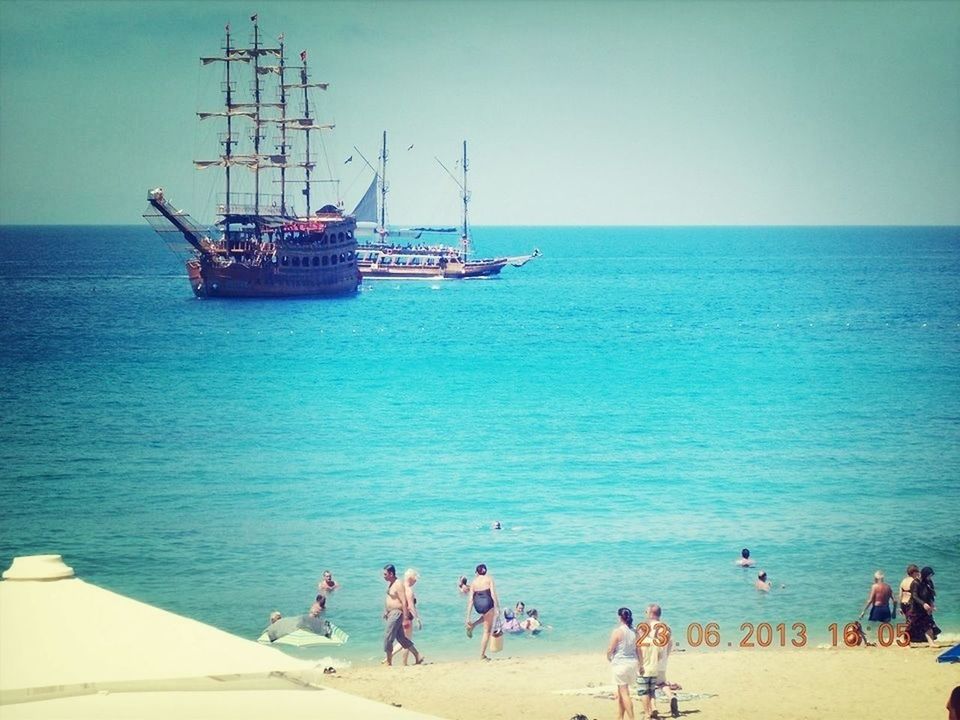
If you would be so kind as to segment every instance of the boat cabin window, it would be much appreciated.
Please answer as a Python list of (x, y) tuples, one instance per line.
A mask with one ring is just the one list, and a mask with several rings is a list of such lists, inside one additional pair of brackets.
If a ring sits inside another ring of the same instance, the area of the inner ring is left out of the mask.
[(320, 236), (320, 244), (322, 245), (326, 245), (327, 243), (327, 236), (325, 233)]
[(331, 256), (331, 263), (332, 265), (336, 265), (337, 263), (337, 255), (335, 254)]
[(352, 230), (347, 232), (347, 237), (349, 240), (353, 240), (354, 238), (354, 230), (353, 232)]
[(407, 265), (407, 258), (402, 256), (398, 256), (396, 259), (396, 265)]
[(411, 265), (420, 265), (422, 260), (418, 257), (413, 257), (410, 262)]
[(339, 255), (339, 259), (341, 263), (342, 263), (346, 261), (346, 258), (344, 253), (342, 253)]
[(313, 256), (312, 260), (312, 264), (314, 267), (318, 267), (320, 263), (320, 261), (319, 256)]
[(299, 267), (300, 265), (300, 257), (298, 256), (294, 256), (292, 260), (293, 260), (293, 266), (295, 267)]
[(344, 234), (345, 233), (341, 232), (339, 233), (338, 234), (338, 242), (343, 242), (344, 240)]
[(347, 259), (349, 260), (353, 260), (354, 258), (354, 253), (353, 251), (349, 251), (347, 254)]
[(327, 266), (329, 264), (329, 260), (328, 256), (323, 256), (322, 259), (322, 264), (323, 266)]
[(281, 260), (281, 264), (284, 266), (288, 266), (289, 264), (289, 260), (288, 256), (282, 256)]
[(383, 266), (390, 265), (392, 262), (392, 258), (389, 256), (382, 256), (380, 259), (380, 265)]

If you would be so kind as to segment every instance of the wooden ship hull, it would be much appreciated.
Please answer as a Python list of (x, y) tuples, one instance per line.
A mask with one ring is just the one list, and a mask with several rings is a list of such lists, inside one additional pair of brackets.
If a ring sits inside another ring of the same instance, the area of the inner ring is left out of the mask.
[(189, 281), (196, 297), (201, 298), (223, 297), (230, 298), (331, 297), (355, 294), (363, 280), (357, 269), (345, 263), (334, 267), (310, 267), (296, 271), (271, 264), (260, 267), (229, 266), (223, 267), (203, 262), (203, 258), (193, 258), (186, 263)]

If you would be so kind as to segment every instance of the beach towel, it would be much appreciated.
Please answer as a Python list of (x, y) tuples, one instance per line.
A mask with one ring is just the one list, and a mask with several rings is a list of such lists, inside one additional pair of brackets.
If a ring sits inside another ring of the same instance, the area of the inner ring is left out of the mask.
[(955, 663), (960, 662), (960, 644), (958, 644), (944, 652), (937, 657), (937, 662), (942, 663), (948, 662), (951, 663)]

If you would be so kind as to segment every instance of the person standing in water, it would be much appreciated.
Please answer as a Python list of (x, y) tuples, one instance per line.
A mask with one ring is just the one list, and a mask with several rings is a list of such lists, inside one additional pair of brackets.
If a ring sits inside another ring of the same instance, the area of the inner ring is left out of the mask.
[(324, 570), (322, 576), (318, 583), (318, 592), (324, 595), (329, 595), (341, 587), (339, 583), (333, 579), (332, 574), (330, 570)]
[(407, 596), (403, 582), (397, 579), (395, 565), (389, 564), (384, 567), (383, 576), (388, 586), (385, 599), (385, 607), (383, 615), (385, 623), (384, 641), (385, 661), (388, 666), (392, 665), (392, 660), (394, 652), (394, 643), (399, 643), (401, 647), (413, 653), (415, 660), (415, 664), (420, 664), (424, 661), (412, 641), (407, 638), (403, 631), (403, 620), (408, 617), (412, 619), (407, 602)]
[[(484, 629), (481, 644), (481, 659), (490, 660), (486, 653), (494, 621), (498, 612), (499, 602), (493, 578), (487, 574), (487, 566), (481, 563), (476, 568), (476, 575), (470, 586), (467, 600), (466, 615), (466, 633), (468, 637), (472, 637), (473, 630), (476, 625), (483, 621)], [(475, 621), (470, 621), (471, 607), (481, 616)]]
[(750, 558), (750, 552), (748, 548), (743, 548), (741, 552), (741, 557), (737, 559), (736, 564), (741, 567), (752, 567), (755, 565), (755, 561)]
[(892, 618), (890, 602), (893, 597), (893, 592), (889, 584), (885, 583), (883, 571), (877, 570), (874, 574), (874, 581), (864, 607), (859, 616), (861, 620), (869, 607), (868, 620), (872, 622), (889, 623)]

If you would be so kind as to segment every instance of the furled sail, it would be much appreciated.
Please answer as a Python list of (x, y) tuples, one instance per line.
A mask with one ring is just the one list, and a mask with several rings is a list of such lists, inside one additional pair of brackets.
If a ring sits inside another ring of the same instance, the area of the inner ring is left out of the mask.
[(320, 83), (308, 83), (288, 84), (284, 84), (283, 87), (287, 89), (321, 88), (319, 89), (325, 90), (329, 87), (329, 83), (322, 82)]
[(197, 114), (200, 120), (207, 119), (211, 117), (233, 117), (240, 116), (252, 118), (255, 118), (255, 113), (251, 111), (245, 111), (229, 110), (222, 112), (198, 112)]
[(377, 192), (378, 176), (375, 175), (368, 188), (352, 213), (358, 222), (377, 222)]
[(250, 63), (250, 57), (240, 56), (232, 56), (230, 57), (200, 57), (202, 65), (207, 65), (216, 62), (241, 62)]

